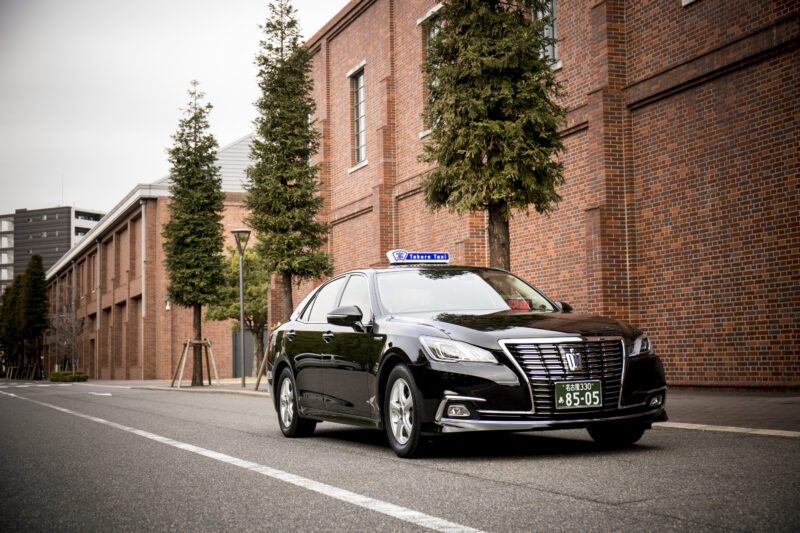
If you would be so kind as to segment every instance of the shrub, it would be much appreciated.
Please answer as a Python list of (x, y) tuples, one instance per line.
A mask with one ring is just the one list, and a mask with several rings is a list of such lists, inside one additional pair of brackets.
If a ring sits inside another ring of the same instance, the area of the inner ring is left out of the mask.
[(52, 372), (50, 375), (50, 381), (55, 382), (84, 382), (88, 380), (88, 376), (85, 375), (82, 371), (78, 371), (73, 375), (72, 371), (60, 371), (58, 372)]

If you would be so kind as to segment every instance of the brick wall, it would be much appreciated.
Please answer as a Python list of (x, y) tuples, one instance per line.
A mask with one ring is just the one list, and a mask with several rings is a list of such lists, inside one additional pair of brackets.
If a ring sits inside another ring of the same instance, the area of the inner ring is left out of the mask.
[[(76, 278), (76, 314), (85, 319), (84, 334), (77, 347), (78, 367), (94, 379), (171, 379), (183, 350), (183, 342), (193, 337), (192, 310), (170, 304), (170, 310), (166, 309), (167, 280), (164, 260), (162, 226), (168, 219), (168, 197), (144, 198), (144, 203), (119, 216), (100, 238), (100, 303), (99, 321), (97, 309), (97, 245), (90, 245), (73, 261)], [(203, 322), (203, 337), (210, 339), (219, 377), (232, 377), (232, 359), (231, 320), (218, 322)], [(226, 245), (236, 246), (230, 230), (241, 226), (245, 212), (242, 193), (226, 193), (223, 222)], [(64, 267), (50, 283), (51, 305), (55, 310), (57, 301), (63, 306), (71, 298), (73, 265)], [(51, 358), (55, 361), (58, 353), (55, 336), (49, 338)], [(143, 293), (141, 240), (144, 236), (146, 249)], [(190, 356), (184, 371), (184, 379), (192, 379), (192, 362)]]
[(640, 322), (649, 326), (674, 382), (687, 383), (744, 385), (757, 383), (778, 385), (800, 374), (798, 355), (798, 323), (800, 240), (798, 169), (800, 114), (798, 71), (798, 49), (655, 103), (634, 113), (636, 176), (636, 208), (639, 218), (637, 272), (640, 282)]
[[(571, 303), (578, 312), (607, 315), (637, 324), (649, 334), (663, 358), (670, 384), (751, 387), (800, 387), (800, 206), (798, 200), (800, 21), (796, 1), (698, 0), (684, 7), (679, 0), (566, 0), (557, 2), (561, 68), (558, 75), (567, 88), (568, 117), (563, 133), (566, 183), (559, 189), (564, 200), (550, 217), (519, 211), (511, 223), (512, 269), (556, 299)], [(354, 0), (307, 43), (315, 53), (312, 71), (317, 124), (324, 137), (314, 163), (321, 163), (320, 192), (326, 203), (321, 218), (332, 225), (327, 248), (333, 257), (335, 274), (357, 267), (386, 265), (385, 251), (397, 247), (423, 251), (448, 249), (457, 264), (486, 265), (488, 257), (485, 214), (459, 216), (443, 210), (432, 214), (424, 205), (419, 183), (428, 167), (417, 159), (425, 141), (423, 120), (422, 27), (416, 22), (437, 4), (432, 0)], [(92, 376), (170, 378), (191, 329), (191, 310), (165, 307), (166, 282), (160, 233), (167, 216), (167, 198), (147, 199), (145, 225), (141, 225), (141, 208), (128, 214), (103, 236), (102, 261), (110, 261), (97, 272), (94, 246), (76, 258), (79, 312), (86, 316), (87, 335), (79, 351), (80, 365)], [(364, 61), (365, 74), (367, 165), (353, 170), (350, 83), (346, 73)], [(220, 376), (231, 376), (230, 322), (205, 323), (204, 336), (212, 339)], [(227, 195), (224, 224), (227, 243), (245, 215), (241, 195)], [(112, 370), (108, 359), (113, 327), (128, 337)], [(281, 314), (280, 281), (275, 277), (271, 299), (272, 325)], [(293, 289), (295, 305), (323, 280), (306, 280)], [(147, 243), (143, 295), (138, 247), (142, 235)], [(95, 286), (104, 279), (99, 317)]]
[[(636, 323), (648, 332), (664, 359), (671, 384), (770, 387), (799, 387), (798, 334), (800, 272), (798, 206), (798, 10), (796, 2), (698, 0), (684, 7), (679, 0), (622, 1), (565, 0), (557, 3), (561, 68), (558, 75), (567, 88), (569, 113), (563, 135), (566, 184), (559, 190), (564, 200), (550, 217), (518, 212), (511, 224), (512, 268), (556, 299), (571, 302), (577, 311), (608, 315)], [(419, 250), (449, 249), (456, 263), (486, 264), (488, 258), (484, 214), (460, 217), (445, 211), (430, 213), (424, 206), (418, 180), (428, 168), (417, 160), (423, 144), (423, 30), (417, 23), (436, 3), (431, 0), (355, 0), (308, 42), (316, 52), (313, 76), (324, 147), (315, 162), (323, 163), (322, 189), (327, 201), (323, 217), (334, 223), (329, 245), (337, 273), (358, 267), (386, 264), (382, 254), (393, 246)], [(364, 60), (367, 95), (367, 166), (349, 173), (352, 164), (350, 91), (346, 73)], [(296, 304), (316, 283), (306, 283), (294, 293)]]

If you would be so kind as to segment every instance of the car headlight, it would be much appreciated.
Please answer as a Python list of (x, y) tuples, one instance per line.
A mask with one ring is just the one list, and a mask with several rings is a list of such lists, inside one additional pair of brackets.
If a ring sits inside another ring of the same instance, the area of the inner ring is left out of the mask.
[(436, 337), (420, 336), (419, 338), (428, 356), (435, 361), (448, 362), (461, 362), (459, 361), (494, 363), (497, 364), (497, 360), (490, 351), (466, 343), (443, 338)]
[(632, 350), (629, 356), (636, 356), (641, 354), (646, 353), (651, 351), (651, 345), (648, 338), (644, 334), (635, 339)]

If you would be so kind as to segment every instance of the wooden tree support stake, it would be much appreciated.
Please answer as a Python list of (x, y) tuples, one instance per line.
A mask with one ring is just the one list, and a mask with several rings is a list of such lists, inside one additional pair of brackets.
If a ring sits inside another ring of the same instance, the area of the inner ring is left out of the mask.
[(220, 385), (217, 369), (211, 346), (210, 340), (206, 338), (201, 341), (193, 340), (186, 340), (184, 343), (184, 348), (176, 366), (170, 387), (174, 387), (176, 379), (178, 379), (178, 388), (181, 388), (183, 375), (190, 346), (200, 345), (204, 347), (205, 360), (206, 364), (208, 379), (208, 385), (211, 385), (211, 368), (213, 365), (214, 374), (216, 381), (216, 385)]
[(265, 370), (267, 362), (267, 356), (269, 348), (269, 341), (263, 355), (262, 361), (259, 367), (257, 375), (257, 379), (255, 385), (254, 390), (258, 392), (260, 382), (262, 377), (265, 373)]

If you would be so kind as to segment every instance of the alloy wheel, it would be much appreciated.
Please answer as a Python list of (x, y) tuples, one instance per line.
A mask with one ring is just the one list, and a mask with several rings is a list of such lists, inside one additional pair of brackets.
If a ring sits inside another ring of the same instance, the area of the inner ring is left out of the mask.
[(404, 379), (400, 378), (393, 383), (390, 394), (390, 424), (392, 433), (398, 444), (405, 445), (411, 436), (414, 420), (413, 399), (409, 385)]
[(279, 411), (282, 423), (285, 428), (291, 426), (294, 416), (294, 393), (291, 379), (287, 377), (282, 382), (279, 395)]

